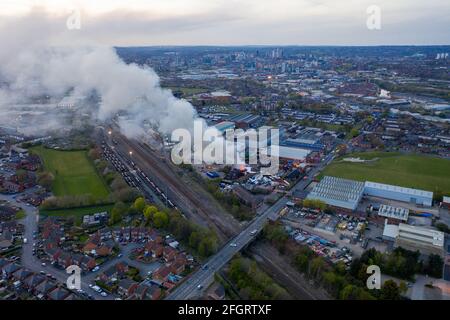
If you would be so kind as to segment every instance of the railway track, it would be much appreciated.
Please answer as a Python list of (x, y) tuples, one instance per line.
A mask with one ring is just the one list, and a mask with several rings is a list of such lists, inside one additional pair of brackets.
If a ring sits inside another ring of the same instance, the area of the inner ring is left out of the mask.
[(201, 199), (199, 195), (195, 193), (187, 186), (175, 174), (154, 152), (144, 145), (136, 141), (131, 141), (119, 134), (113, 134), (117, 142), (117, 147), (125, 146), (133, 153), (132, 158), (141, 169), (150, 173), (151, 177), (155, 178), (155, 183), (165, 187), (169, 196), (170, 189), (170, 197), (175, 204), (183, 211), (188, 218), (193, 220), (202, 225), (206, 224), (216, 232), (220, 241), (225, 242), (240, 231), (240, 225), (231, 216), (225, 217), (220, 216), (205, 204), (205, 199)]

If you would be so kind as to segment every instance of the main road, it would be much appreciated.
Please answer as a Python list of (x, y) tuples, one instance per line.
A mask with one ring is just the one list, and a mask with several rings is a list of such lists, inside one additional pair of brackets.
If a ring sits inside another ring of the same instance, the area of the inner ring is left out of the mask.
[[(269, 218), (276, 219), (282, 208), (289, 202), (289, 198), (286, 195), (278, 200), (275, 204), (263, 212), (258, 214), (249, 225), (236, 236), (224, 245), (220, 251), (206, 261), (202, 267), (176, 288), (167, 296), (166, 300), (185, 300), (194, 298), (202, 295), (203, 291), (214, 281), (214, 274), (226, 265), (232, 258), (236, 254), (252, 241), (263, 228), (266, 222)], [(307, 174), (306, 179), (302, 179), (292, 188), (291, 192), (303, 190), (307, 187), (314, 177), (334, 159), (334, 153), (329, 153), (322, 162), (315, 167)]]

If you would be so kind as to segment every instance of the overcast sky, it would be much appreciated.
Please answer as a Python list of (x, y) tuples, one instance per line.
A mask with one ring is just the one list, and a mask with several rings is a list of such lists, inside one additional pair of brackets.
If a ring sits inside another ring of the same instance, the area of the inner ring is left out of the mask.
[[(60, 37), (76, 37), (106, 45), (280, 45), (340, 45), (417, 44), (450, 44), (450, 0), (275, 0), (67, 0), (0, 0), (0, 27), (13, 29), (17, 19), (23, 20), (30, 16), (43, 15), (54, 33), (60, 33)], [(370, 5), (377, 5), (381, 10), (381, 30), (368, 30), (366, 23), (369, 16), (366, 11)], [(68, 31), (65, 22), (75, 8), (81, 12), (81, 29)], [(49, 29), (44, 27), (39, 30), (30, 30), (37, 34)]]

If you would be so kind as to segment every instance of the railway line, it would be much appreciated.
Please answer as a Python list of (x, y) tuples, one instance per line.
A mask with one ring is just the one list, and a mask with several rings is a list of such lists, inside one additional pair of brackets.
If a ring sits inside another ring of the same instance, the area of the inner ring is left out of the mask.
[(229, 213), (219, 214), (219, 210), (215, 210), (213, 205), (209, 204), (207, 199), (194, 192), (183, 182), (179, 178), (162, 158), (157, 155), (144, 144), (137, 141), (132, 141), (117, 133), (112, 133), (114, 151), (130, 165), (140, 177), (138, 185), (147, 184), (158, 194), (162, 196), (164, 204), (171, 204), (182, 212), (187, 218), (200, 225), (210, 228), (216, 232), (221, 243), (225, 242), (231, 237), (237, 234), (241, 230), (241, 226)]

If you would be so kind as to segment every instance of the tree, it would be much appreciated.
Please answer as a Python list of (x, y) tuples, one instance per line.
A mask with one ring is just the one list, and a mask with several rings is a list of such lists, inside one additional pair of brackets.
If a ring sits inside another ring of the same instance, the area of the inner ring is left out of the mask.
[(326, 203), (320, 200), (312, 199), (307, 199), (303, 200), (303, 206), (309, 208), (324, 210), (325, 210), (327, 206)]
[(215, 243), (211, 237), (204, 237), (200, 242), (198, 246), (198, 252), (201, 256), (206, 257), (210, 255), (215, 252), (216, 248), (216, 244)]
[(380, 299), (385, 300), (397, 300), (401, 299), (400, 290), (398, 286), (395, 281), (391, 280), (386, 280), (388, 281), (385, 281), (381, 288), (380, 295)]
[(310, 274), (313, 278), (318, 279), (320, 279), (322, 270), (325, 266), (325, 262), (323, 258), (321, 257), (316, 257), (311, 261), (310, 268)]
[(123, 217), (127, 210), (127, 206), (122, 202), (117, 202), (119, 203), (116, 203), (111, 212), (110, 223), (110, 224), (114, 224), (121, 221)]
[(153, 214), (153, 222), (156, 228), (161, 228), (167, 226), (169, 222), (169, 218), (167, 214), (166, 213), (161, 211), (158, 211)]
[(145, 199), (143, 197), (139, 197), (135, 200), (134, 205), (135, 209), (139, 212), (143, 212), (144, 209), (146, 205)]
[(118, 174), (116, 174), (110, 185), (110, 186), (113, 191), (117, 191), (123, 189), (128, 188), (128, 186), (124, 179)]
[(24, 183), (28, 175), (27, 171), (23, 170), (24, 169), (20, 169), (16, 171), (16, 175), (19, 182), (20, 183)]
[(96, 160), (101, 158), (101, 154), (99, 150), (97, 148), (93, 148), (89, 151), (88, 155), (91, 159)]
[(374, 300), (375, 298), (369, 293), (363, 289), (358, 287), (354, 285), (350, 285), (345, 286), (343, 290), (341, 291), (340, 298), (343, 300)]
[(38, 175), (38, 179), (37, 180), (38, 184), (45, 188), (48, 192), (51, 188), (54, 180), (54, 177), (52, 173), (45, 171)]
[(198, 248), (198, 246), (201, 240), (201, 236), (199, 232), (195, 231), (194, 232), (193, 231), (189, 237), (189, 246), (193, 248)]
[(114, 201), (129, 202), (133, 201), (139, 194), (137, 190), (138, 189), (135, 189), (130, 187), (126, 187), (126, 188), (121, 189), (114, 192), (113, 195), (113, 199)]
[(264, 233), (265, 237), (266, 238), (275, 246), (280, 250), (282, 250), (288, 239), (288, 236), (283, 227), (279, 225), (266, 225), (264, 229)]
[(444, 223), (438, 222), (440, 223), (436, 223), (435, 226), (439, 231), (447, 233), (450, 233), (450, 229), (449, 226), (448, 226)]
[(401, 281), (399, 285), (399, 288), (400, 294), (405, 294), (407, 292), (408, 288), (407, 284), (403, 281)]
[(144, 216), (147, 221), (152, 221), (153, 219), (153, 215), (158, 211), (157, 207), (148, 205), (148, 207), (147, 205), (143, 211)]
[(428, 258), (428, 261), (424, 268), (424, 273), (436, 278), (440, 278), (442, 277), (442, 273), (443, 267), (444, 262), (441, 256), (435, 254), (431, 254)]

